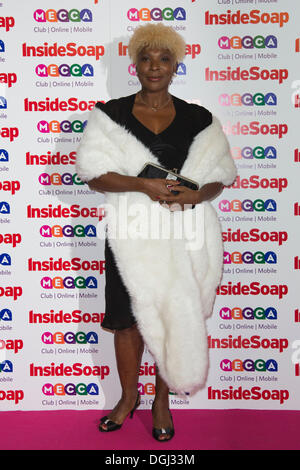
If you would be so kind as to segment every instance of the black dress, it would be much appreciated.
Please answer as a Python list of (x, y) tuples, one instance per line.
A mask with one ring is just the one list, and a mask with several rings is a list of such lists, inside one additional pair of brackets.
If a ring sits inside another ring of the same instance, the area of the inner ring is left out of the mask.
[[(206, 108), (194, 104), (190, 104), (172, 95), (173, 102), (176, 112), (176, 116), (172, 122), (165, 130), (158, 134), (153, 133), (131, 114), (136, 94), (111, 100), (104, 104), (100, 102), (95, 105), (103, 111), (113, 120), (127, 129), (147, 147), (157, 158), (161, 166), (170, 169), (176, 168), (180, 171), (187, 156), (191, 144), (195, 136), (212, 123), (212, 115)], [(118, 270), (113, 252), (105, 239), (105, 316), (101, 327), (113, 330), (119, 330), (131, 327), (136, 321), (133, 314), (130, 297)]]

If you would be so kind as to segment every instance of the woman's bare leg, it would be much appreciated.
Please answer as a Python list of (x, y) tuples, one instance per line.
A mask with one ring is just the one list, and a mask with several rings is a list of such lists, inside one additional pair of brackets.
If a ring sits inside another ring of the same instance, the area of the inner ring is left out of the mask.
[[(169, 389), (167, 385), (160, 375), (157, 367), (156, 378), (156, 394), (155, 399), (152, 406), (153, 427), (161, 429), (162, 428), (173, 427), (171, 418), (168, 410), (169, 408)], [(160, 440), (170, 439), (170, 434), (163, 434), (159, 436)]]
[[(118, 372), (122, 390), (122, 394), (121, 398), (115, 407), (108, 416), (109, 419), (118, 424), (122, 424), (124, 420), (135, 404), (137, 397), (137, 391), (138, 375), (144, 348), (143, 340), (136, 325), (129, 328), (121, 330), (116, 330), (114, 336), (115, 352)], [(107, 425), (103, 424), (101, 426), (104, 430), (107, 429)]]

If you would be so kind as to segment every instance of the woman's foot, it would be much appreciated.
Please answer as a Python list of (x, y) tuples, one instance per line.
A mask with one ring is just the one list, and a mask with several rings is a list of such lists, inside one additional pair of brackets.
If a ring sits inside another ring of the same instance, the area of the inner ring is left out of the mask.
[[(122, 425), (125, 419), (133, 409), (135, 407), (137, 400), (137, 391), (134, 395), (123, 397), (123, 395), (117, 404), (112, 411), (108, 414), (106, 418), (115, 423), (119, 425)], [(99, 427), (104, 431), (107, 431), (108, 427), (108, 424), (101, 423)], [(137, 405), (138, 407), (140, 403), (140, 396)]]
[[(169, 404), (168, 401), (162, 401), (155, 399), (152, 405), (153, 428), (158, 430), (162, 430), (162, 433), (157, 432), (157, 439), (162, 441), (165, 440), (169, 440), (173, 437), (174, 433), (174, 429), (172, 419), (169, 408)], [(163, 432), (163, 430), (168, 430), (169, 428), (169, 432)]]

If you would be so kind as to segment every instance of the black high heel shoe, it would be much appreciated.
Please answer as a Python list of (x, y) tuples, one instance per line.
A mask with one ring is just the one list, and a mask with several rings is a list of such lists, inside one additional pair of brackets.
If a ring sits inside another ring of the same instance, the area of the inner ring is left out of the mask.
[[(122, 424), (118, 424), (110, 420), (109, 420), (107, 416), (103, 416), (105, 417), (101, 418), (99, 427), (99, 431), (104, 432), (109, 432), (117, 430), (121, 428), (123, 423)], [(136, 402), (133, 408), (130, 412), (130, 417), (132, 420), (134, 412), (138, 407), (140, 404), (140, 395), (138, 391)], [(104, 423), (107, 427), (107, 429), (104, 429), (100, 426)]]
[[(174, 437), (175, 433), (174, 425), (172, 416), (170, 410), (168, 410), (171, 418), (172, 424), (173, 427), (171, 429), (170, 427), (164, 428), (155, 428), (153, 427), (152, 431), (152, 435), (156, 440), (160, 442), (169, 441)], [(160, 439), (159, 437), (165, 434), (171, 436), (169, 437), (164, 439)]]

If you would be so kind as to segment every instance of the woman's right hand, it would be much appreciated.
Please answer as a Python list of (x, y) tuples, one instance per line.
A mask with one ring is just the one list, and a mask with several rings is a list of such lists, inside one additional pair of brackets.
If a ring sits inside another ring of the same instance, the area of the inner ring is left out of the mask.
[(180, 183), (179, 181), (167, 179), (155, 178), (142, 178), (143, 182), (143, 188), (144, 188), (143, 192), (149, 196), (151, 200), (160, 202), (165, 201), (168, 203), (172, 202), (172, 199), (174, 196), (168, 188), (167, 185), (171, 185), (173, 186)]

